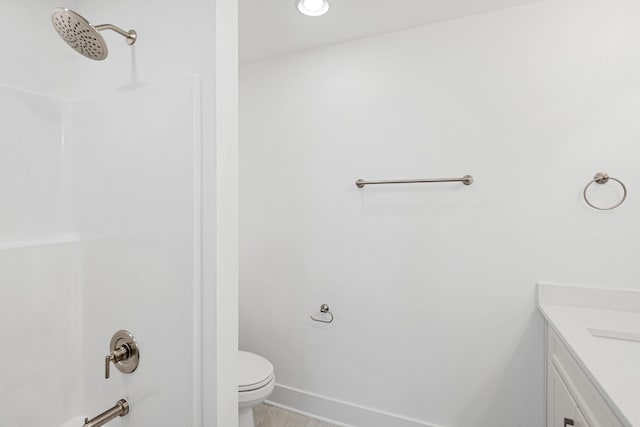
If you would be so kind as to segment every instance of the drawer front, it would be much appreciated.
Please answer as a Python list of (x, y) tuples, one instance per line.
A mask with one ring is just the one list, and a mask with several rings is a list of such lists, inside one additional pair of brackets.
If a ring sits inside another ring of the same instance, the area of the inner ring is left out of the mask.
[(580, 411), (588, 423), (593, 427), (624, 427), (624, 425), (618, 418), (566, 347), (558, 337), (551, 327), (547, 326), (547, 353), (548, 359), (553, 365), (568, 388)]
[(547, 367), (547, 427), (590, 427), (585, 418), (580, 411), (575, 401), (557, 371), (552, 362), (549, 361)]

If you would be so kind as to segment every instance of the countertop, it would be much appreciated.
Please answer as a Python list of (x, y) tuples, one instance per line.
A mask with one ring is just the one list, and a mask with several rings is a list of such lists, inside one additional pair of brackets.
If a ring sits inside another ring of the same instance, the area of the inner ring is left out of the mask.
[[(575, 358), (623, 423), (629, 426), (640, 426), (640, 291), (596, 288), (580, 286), (545, 283), (538, 283), (538, 308), (550, 325), (573, 354)], [(594, 336), (592, 332), (613, 331), (621, 333), (625, 340)]]

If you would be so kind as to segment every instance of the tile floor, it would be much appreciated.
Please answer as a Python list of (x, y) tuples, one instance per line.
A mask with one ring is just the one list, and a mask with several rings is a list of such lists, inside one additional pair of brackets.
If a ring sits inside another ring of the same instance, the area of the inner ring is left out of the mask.
[(338, 427), (338, 426), (320, 421), (295, 413), (269, 405), (263, 404), (255, 407), (254, 410), (254, 419), (256, 427)]

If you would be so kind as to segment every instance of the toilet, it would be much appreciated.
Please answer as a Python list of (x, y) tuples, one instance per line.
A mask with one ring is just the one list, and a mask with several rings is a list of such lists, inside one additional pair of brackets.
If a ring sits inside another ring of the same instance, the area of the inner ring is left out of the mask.
[(262, 403), (270, 396), (274, 389), (275, 383), (274, 369), (272, 364), (264, 358), (258, 355), (249, 352), (239, 351), (239, 377), (238, 394), (239, 416), (239, 427), (255, 427), (253, 415), (253, 407)]

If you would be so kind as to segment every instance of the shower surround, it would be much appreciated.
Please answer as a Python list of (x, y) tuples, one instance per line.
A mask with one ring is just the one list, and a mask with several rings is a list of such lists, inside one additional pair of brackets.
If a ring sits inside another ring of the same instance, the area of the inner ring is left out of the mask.
[[(110, 45), (110, 56), (99, 63), (80, 57), (61, 42), (51, 24), (51, 14), (59, 2), (40, 0), (32, 2), (10, 2), (10, 19), (0, 32), (0, 48), (6, 61), (0, 72), (0, 110), (2, 114), (0, 170), (0, 280), (0, 334), (5, 342), (19, 344), (19, 357), (5, 345), (1, 351), (0, 424), (21, 427), (40, 425), (60, 426), (72, 418), (97, 414), (125, 397), (132, 407), (125, 421), (114, 420), (110, 425), (233, 425), (237, 417), (234, 362), (237, 351), (234, 271), (235, 175), (235, 3), (225, 0), (213, 2), (193, 0), (173, 9), (168, 2), (153, 2), (154, 14), (149, 16), (150, 2), (71, 1), (63, 6), (79, 10), (94, 20), (132, 26), (142, 35), (134, 47), (127, 46), (115, 33), (103, 34)], [(112, 334), (121, 328), (134, 332), (141, 349), (140, 367), (130, 376), (114, 370), (107, 381), (104, 377), (104, 361)], [(166, 33), (176, 20), (193, 22), (180, 39)], [(20, 45), (8, 43), (24, 27), (31, 31)], [(201, 40), (205, 40), (209, 54), (202, 55)], [(225, 261), (219, 259), (217, 248), (225, 252)], [(218, 307), (220, 295), (228, 298)], [(224, 169), (217, 166), (225, 158)]]

